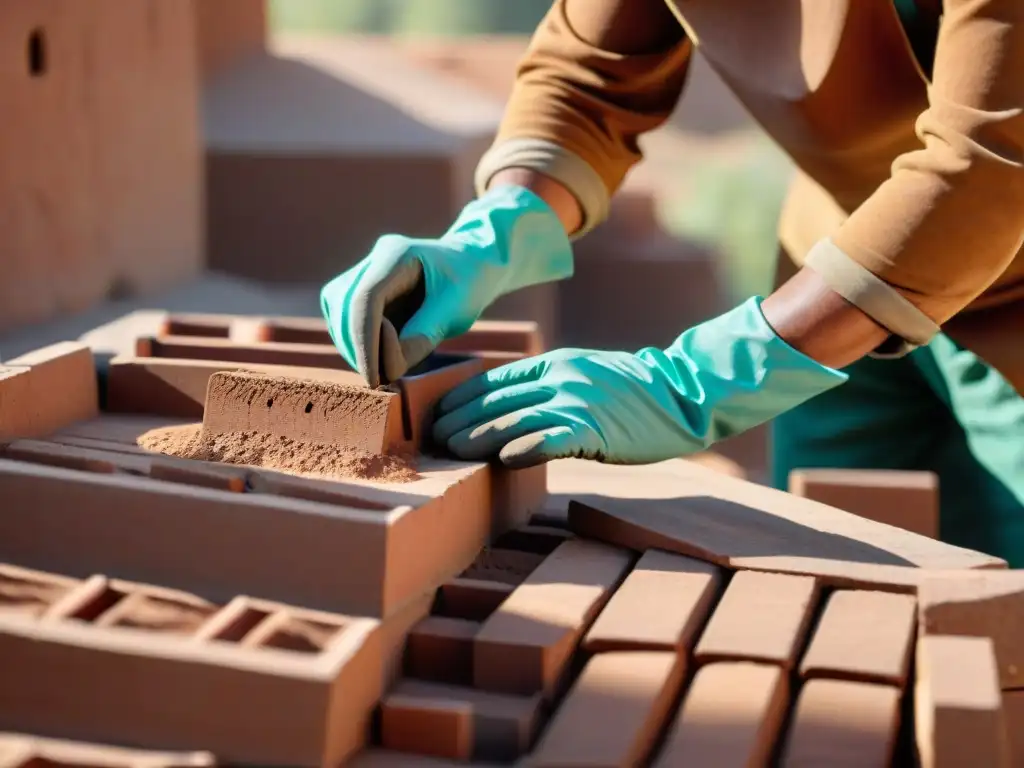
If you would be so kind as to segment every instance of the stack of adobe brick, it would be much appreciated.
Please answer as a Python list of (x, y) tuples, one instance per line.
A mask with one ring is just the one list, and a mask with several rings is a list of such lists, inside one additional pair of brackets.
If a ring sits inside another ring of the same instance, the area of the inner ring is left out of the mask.
[[(571, 460), (520, 473), (420, 456), (410, 482), (317, 478), (253, 466), (183, 459), (145, 451), (136, 441), (142, 431), (200, 417), (211, 377), (240, 369), (336, 383), (357, 381), (326, 348), (323, 324), (294, 319), (156, 315), (132, 354), (111, 361), (104, 384), (107, 409), (101, 412), (92, 352), (83, 344), (65, 343), (7, 363), (0, 371), (0, 661), (0, 724), (19, 735), (0, 736), (0, 756), (9, 763), (208, 765), (215, 759), (228, 764), (383, 767), (523, 764), (534, 766), (904, 765), (1006, 765), (1022, 756), (1007, 745), (1022, 729), (1024, 579), (996, 559), (676, 460), (648, 467), (615, 467)], [(432, 400), (465, 375), (541, 348), (534, 328), (482, 325), (445, 351), (460, 361), (401, 381), (392, 393), (407, 440), (427, 425)], [(282, 419), (299, 430), (302, 408), (255, 398), (244, 417), (252, 424)], [(47, 740), (66, 739), (184, 753), (144, 753)], [(304, 414), (320, 419), (318, 403), (310, 401)]]

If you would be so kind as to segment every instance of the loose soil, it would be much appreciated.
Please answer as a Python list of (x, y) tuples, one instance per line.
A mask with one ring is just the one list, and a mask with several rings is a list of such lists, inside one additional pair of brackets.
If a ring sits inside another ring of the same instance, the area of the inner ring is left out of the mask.
[(203, 433), (200, 423), (151, 430), (138, 438), (138, 445), (147, 450), (181, 458), (250, 466), (335, 479), (360, 479), (392, 483), (408, 482), (419, 478), (410, 458), (394, 455), (374, 455), (325, 443), (305, 442), (258, 432), (240, 432), (210, 435)]

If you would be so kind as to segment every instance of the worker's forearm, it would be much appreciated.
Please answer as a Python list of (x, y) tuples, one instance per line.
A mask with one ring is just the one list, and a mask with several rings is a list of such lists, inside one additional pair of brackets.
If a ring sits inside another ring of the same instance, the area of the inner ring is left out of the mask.
[(832, 290), (816, 272), (805, 267), (793, 277), (763, 301), (761, 308), (765, 318), (777, 334), (791, 346), (824, 366), (840, 369), (871, 353), (888, 338), (890, 333), (864, 313)]
[(562, 223), (569, 235), (575, 233), (581, 225), (583, 216), (580, 205), (575, 197), (564, 185), (540, 172), (523, 168), (509, 168), (496, 173), (487, 188), (492, 189), (502, 185), (516, 185), (530, 190), (549, 205)]

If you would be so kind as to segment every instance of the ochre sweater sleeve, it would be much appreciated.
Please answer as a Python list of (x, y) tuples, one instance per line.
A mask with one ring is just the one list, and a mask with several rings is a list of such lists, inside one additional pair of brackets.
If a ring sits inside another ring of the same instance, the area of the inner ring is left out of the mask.
[(993, 283), (1010, 264), (1024, 240), (1024, 0), (944, 0), (944, 14), (937, 44), (928, 108), (917, 120), (917, 134), (924, 146), (895, 160), (890, 176), (829, 239), (816, 244), (805, 263), (824, 277), (834, 289), (895, 334), (912, 344), (923, 344), (947, 321)]
[(637, 138), (667, 121), (678, 100), (684, 85), (691, 46), (664, 0), (555, 0), (519, 65), (516, 82), (494, 145), (481, 161), (476, 174), (477, 192), (483, 192), (496, 172), (510, 167), (527, 167), (556, 178), (576, 196), (583, 212), (583, 224), (576, 237), (594, 227), (607, 215), (610, 199), (629, 169), (642, 158)]

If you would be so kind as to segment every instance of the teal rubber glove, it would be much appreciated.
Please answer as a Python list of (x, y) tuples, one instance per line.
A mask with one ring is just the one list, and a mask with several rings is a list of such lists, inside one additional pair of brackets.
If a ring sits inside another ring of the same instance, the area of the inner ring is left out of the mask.
[(635, 353), (571, 349), (561, 350), (508, 364), (461, 384), (440, 401), (433, 434), (436, 441), (466, 461), (499, 458), (507, 467), (524, 468), (559, 458), (578, 457), (619, 464), (651, 463), (697, 452), (722, 439), (754, 427), (847, 380), (846, 374), (820, 365), (782, 341), (764, 319), (757, 296), (729, 312), (686, 331), (666, 350), (647, 348)]
[(325, 285), (321, 293), (321, 306), (333, 342), (349, 365), (362, 373), (371, 387), (397, 379), (428, 356), (441, 341), (466, 332), (488, 306), (500, 296), (531, 285), (563, 279), (573, 274), (573, 258), (569, 238), (557, 216), (545, 202), (525, 188), (510, 185), (498, 187), (466, 206), (450, 229), (440, 239), (417, 239), (385, 234), (363, 260)]

